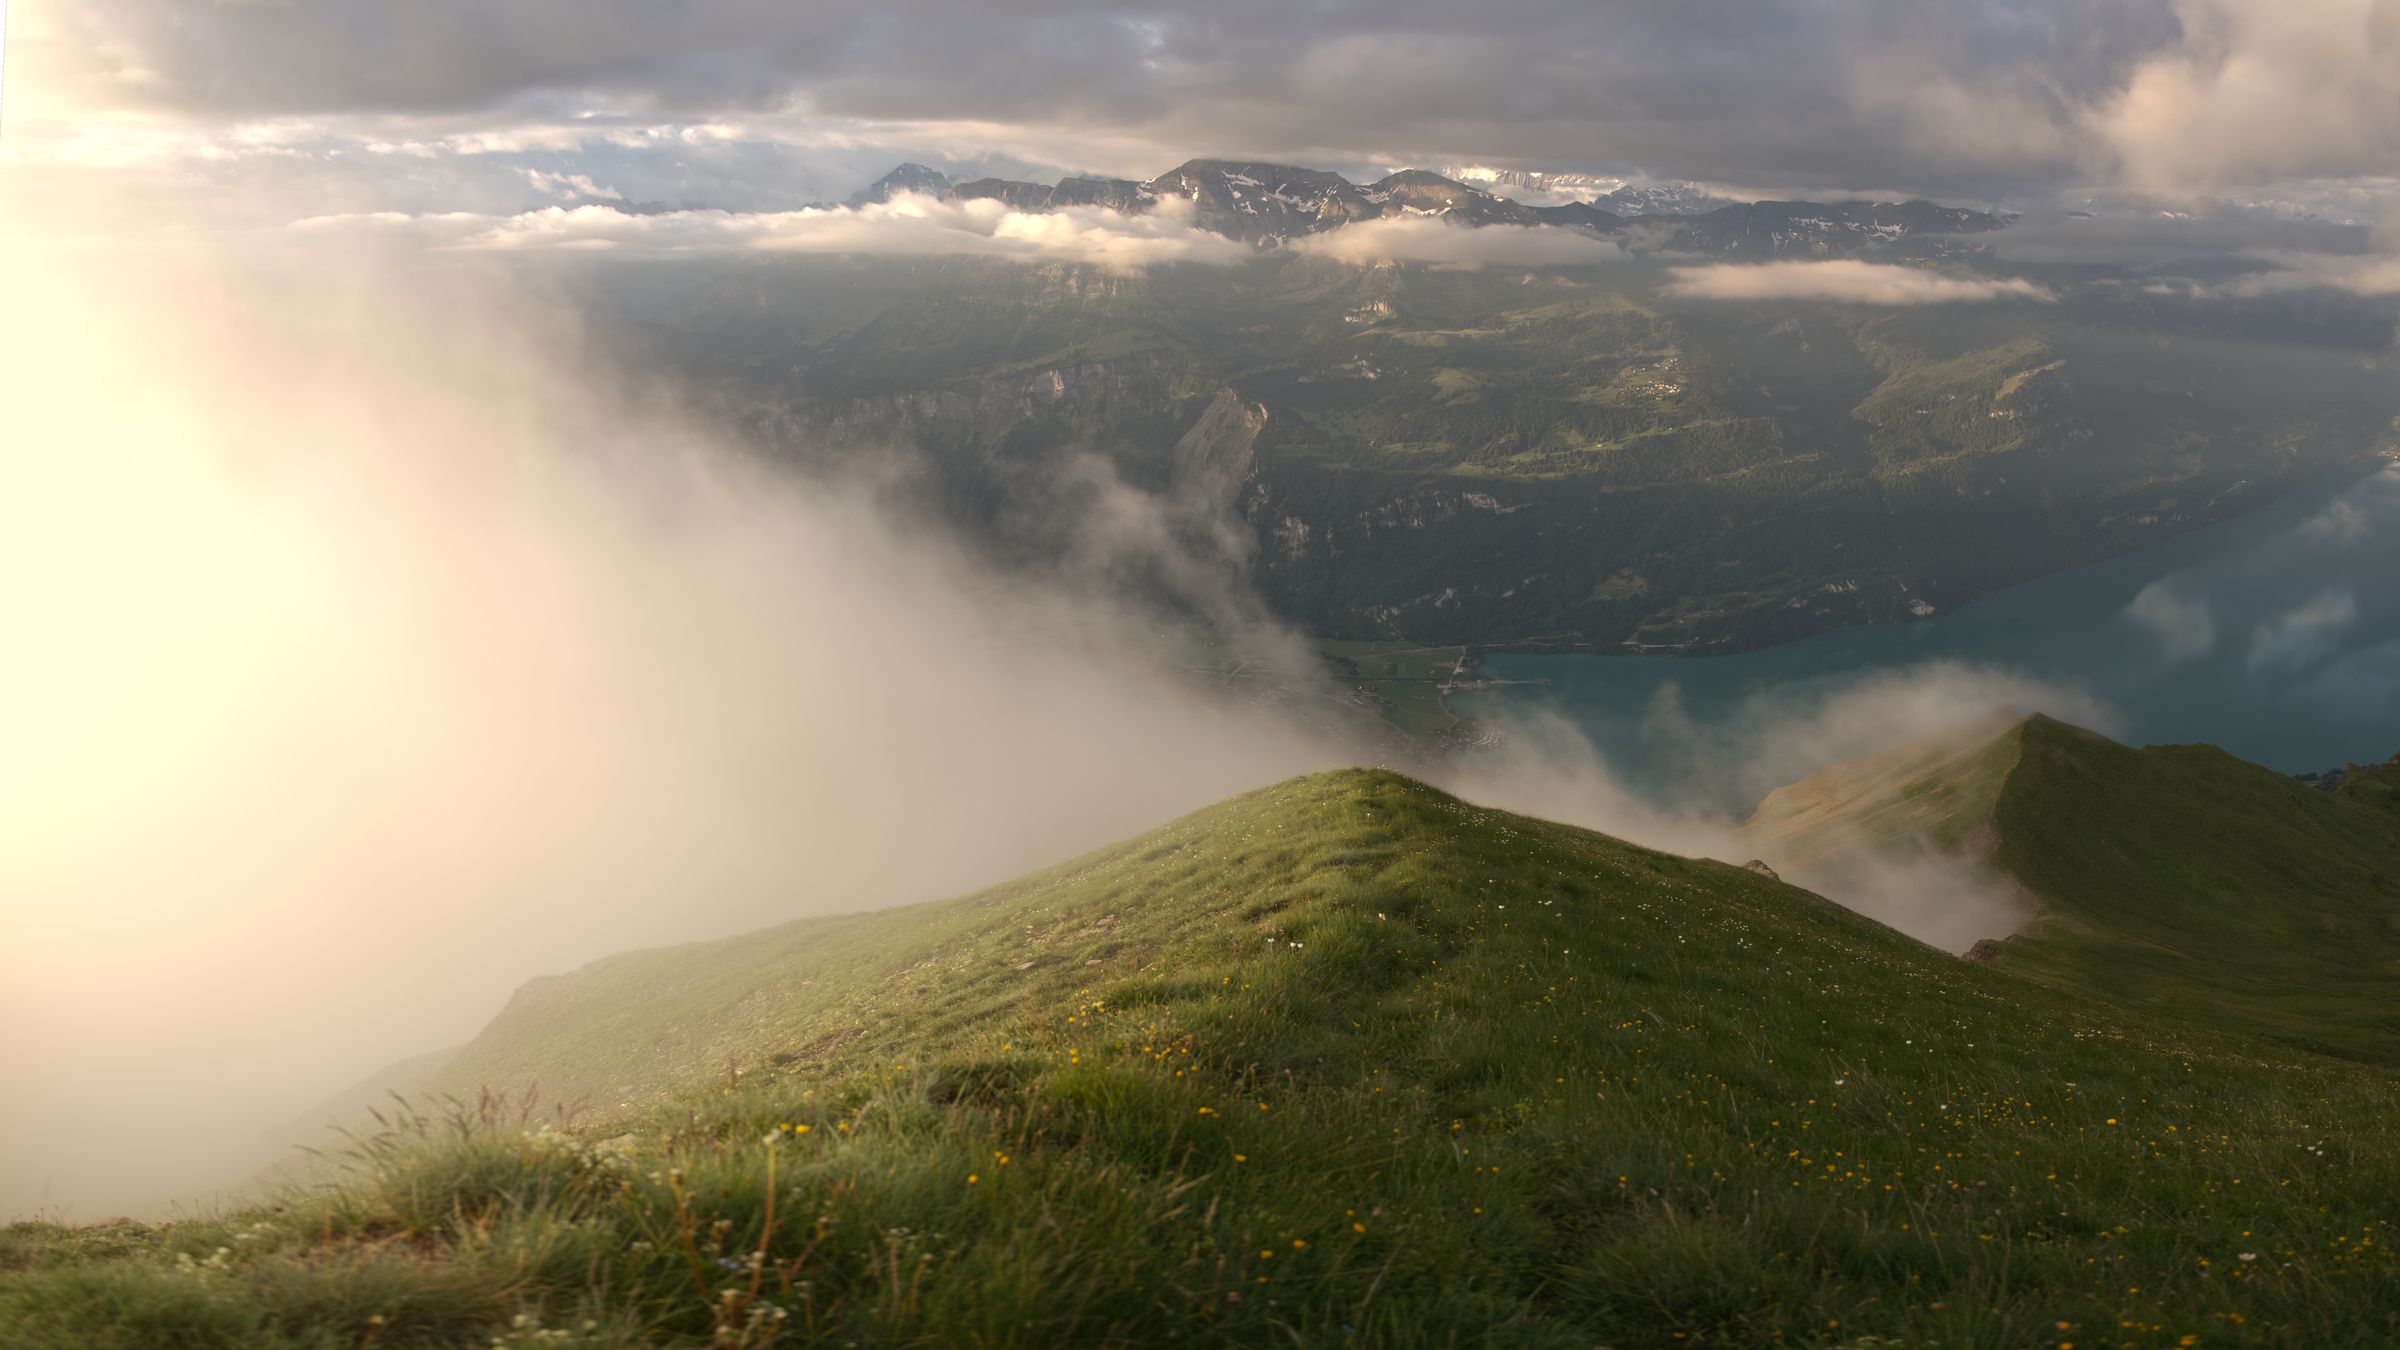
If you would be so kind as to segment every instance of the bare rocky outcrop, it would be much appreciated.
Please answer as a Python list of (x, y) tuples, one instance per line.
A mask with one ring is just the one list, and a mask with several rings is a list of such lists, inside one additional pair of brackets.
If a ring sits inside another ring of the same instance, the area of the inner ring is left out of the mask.
[(1170, 498), (1178, 510), (1196, 519), (1217, 520), (1230, 515), (1251, 470), (1257, 438), (1269, 419), (1265, 407), (1245, 401), (1231, 388), (1222, 388), (1173, 448)]

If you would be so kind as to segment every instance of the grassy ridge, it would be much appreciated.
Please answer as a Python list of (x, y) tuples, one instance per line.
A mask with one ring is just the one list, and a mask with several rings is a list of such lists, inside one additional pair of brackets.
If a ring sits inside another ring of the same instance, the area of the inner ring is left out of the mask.
[(2325, 793), (2205, 745), (2130, 749), (2049, 719), (2035, 718), (2023, 727), (2021, 762), (1996, 802), (1997, 863), (2046, 901), (2044, 918), (2000, 946), (1999, 965), (2063, 987), (2085, 988), (2183, 1020), (2329, 1054), (2388, 1065), (2400, 1062), (2400, 810), (2391, 793), (2392, 769), (2354, 769), (2346, 792)]
[(2350, 768), (2335, 791), (2325, 792), (2207, 746), (2128, 747), (2039, 715), (1828, 769), (1768, 797), (1744, 833), (1779, 856), (1813, 864), (1848, 850), (1904, 854), (1923, 849), (1984, 860), (2041, 905), (2026, 929), (1986, 950), (1999, 967), (2071, 994), (2164, 1014), (2177, 1021), (2352, 1060), (2400, 1065), (2400, 763)]
[(2377, 1126), (2394, 1096), (2390, 1075), (2108, 1004), (1942, 955), (1805, 893), (1744, 872), (1471, 806), (1389, 773), (1351, 772), (1294, 780), (979, 897), (602, 963), (523, 999), (452, 1070), (558, 1069), (586, 1085), (656, 1084), (656, 1095), (569, 1132), (518, 1129), (492, 1112), (405, 1121), (366, 1148), (347, 1188), (209, 1222), (0, 1233), (0, 1339), (13, 1347), (643, 1344), (1948, 1345), (2389, 1344), (2400, 1271), (2385, 1246), (2400, 1151)]
[(1770, 794), (1742, 827), (1745, 839), (1800, 868), (1816, 867), (1861, 850), (1871, 853), (1924, 846), (1942, 852), (1972, 852), (1988, 845), (1989, 827), (2001, 792), (2018, 766), (2023, 749), (2019, 718), (2000, 712), (1959, 737), (1928, 745), (1914, 745), (1834, 765)]

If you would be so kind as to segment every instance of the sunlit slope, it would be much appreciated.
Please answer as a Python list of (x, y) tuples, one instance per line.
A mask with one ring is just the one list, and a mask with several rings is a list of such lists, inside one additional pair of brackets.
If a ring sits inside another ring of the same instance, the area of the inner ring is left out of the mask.
[(2400, 754), (2379, 765), (2348, 765), (2333, 790), (2335, 795), (2380, 807), (2386, 810), (2400, 811)]
[(1854, 845), (1899, 852), (1924, 847), (1979, 856), (2038, 900), (2041, 912), (2024, 930), (1997, 945), (1996, 965), (2078, 995), (2127, 1004), (2221, 1030), (2355, 1059), (2400, 1063), (2400, 809), (2391, 766), (2353, 769), (2342, 791), (2326, 793), (2208, 746), (2129, 747), (2038, 715), (2020, 723), (1827, 771), (1770, 797), (1749, 827), (1754, 836), (1805, 856)]
[(342, 1193), (209, 1223), (0, 1234), (0, 1344), (38, 1346), (530, 1345), (544, 1327), (577, 1344), (1158, 1345), (2094, 1345), (2387, 1345), (2396, 1277), (2382, 1231), (2400, 1182), (2390, 1074), (2131, 1012), (1947, 956), (1767, 878), (1469, 805), (1392, 774), (1349, 771), (1290, 781), (980, 897), (606, 962), (530, 993), (454, 1063), (631, 1094), (565, 1137), (486, 1128), (395, 1142)]
[(2002, 790), (2021, 754), (2020, 717), (1998, 711), (1959, 734), (1835, 764), (1768, 795), (1742, 829), (1745, 838), (1785, 866), (1806, 869), (1832, 863), (1851, 852), (1926, 847), (1945, 852), (1976, 853), (1990, 847), (1990, 821)]
[[(456, 1092), (537, 1087), (541, 1096), (607, 1110), (765, 1074), (821, 1074), (831, 1064), (873, 1064), (1032, 1018), (1034, 1025), (1105, 993), (1111, 1005), (1174, 1003), (1201, 996), (1258, 961), (1319, 971), (1318, 1000), (1351, 1000), (1444, 977), (1432, 963), (1479, 945), (1485, 925), (1513, 938), (1529, 925), (1561, 944), (1610, 942), (1608, 930), (1585, 931), (1593, 912), (1560, 910), (1612, 890), (1656, 903), (1688, 888), (1708, 895), (1707, 921), (1808, 928), (1828, 939), (1886, 945), (1929, 959), (1914, 943), (1811, 895), (1714, 863), (1673, 858), (1599, 836), (1469, 808), (1397, 775), (1363, 772), (1307, 779), (1233, 800), (1142, 837), (971, 897), (865, 914), (806, 920), (722, 941), (622, 955), (524, 988), (486, 1030), (447, 1062), (437, 1085)], [(1572, 845), (1605, 871), (1530, 875), (1512, 842), (1537, 837)], [(1643, 983), (1673, 983), (1716, 962), (1747, 963), (1746, 947), (1712, 944), (1680, 953), (1671, 967), (1628, 972)], [(1421, 899), (1433, 885), (1493, 901), (1431, 911)], [(1371, 916), (1336, 901), (1365, 884), (1383, 895)]]

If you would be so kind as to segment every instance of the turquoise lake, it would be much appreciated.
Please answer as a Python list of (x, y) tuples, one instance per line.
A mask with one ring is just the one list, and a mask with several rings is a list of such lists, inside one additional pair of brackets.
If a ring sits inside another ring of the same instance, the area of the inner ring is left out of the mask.
[(1669, 780), (1719, 776), (1694, 757), (1741, 755), (1740, 730), (1787, 710), (1821, 707), (1849, 692), (1853, 718), (1908, 672), (1982, 688), (2012, 679), (2043, 690), (2025, 701), (2088, 723), (2095, 704), (2114, 735), (2135, 744), (2207, 741), (2283, 771), (2311, 771), (2400, 753), (2400, 464), (2365, 476), (2311, 486), (2232, 520), (2177, 536), (2125, 556), (2010, 588), (1953, 612), (1912, 623), (1839, 629), (1786, 645), (1737, 655), (1700, 658), (1490, 654), (1481, 673), (1526, 682), (1458, 699), (1459, 711), (1482, 718), (1554, 711), (1583, 733), (1627, 786), (1652, 797), (1678, 795)]

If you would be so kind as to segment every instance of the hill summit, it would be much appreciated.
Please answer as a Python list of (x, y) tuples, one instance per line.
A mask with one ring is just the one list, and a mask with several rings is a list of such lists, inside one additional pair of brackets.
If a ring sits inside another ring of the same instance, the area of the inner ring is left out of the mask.
[[(1288, 781), (977, 896), (612, 959), (530, 988), (439, 1073), (450, 1088), (362, 1140), (344, 1186), (217, 1219), (66, 1230), (23, 1224), (0, 1237), (0, 1325), (10, 1346), (941, 1344), (1769, 1345), (2372, 1344), (2392, 1330), (2386, 1200), (2400, 1190), (2400, 1150), (2374, 1128), (2395, 1076), (2100, 984), (2062, 998), (2063, 967), (1959, 960), (1773, 878), (1470, 804), (1389, 772), (1349, 771)], [(2106, 846), (2020, 835), (2016, 774), (2063, 756), (2057, 781), (2144, 787), (2192, 776), (2159, 810), (2250, 785), (2256, 772), (2215, 753), (2133, 752), (2051, 723), (2025, 723), (1998, 808), (1999, 849), (2099, 859)], [(467, 1093), (531, 1080), (592, 1099), (582, 1122), (533, 1128)], [(2265, 805), (2335, 835), (2379, 808), (2312, 793), (2306, 809), (2265, 782), (2225, 812)], [(2079, 798), (2064, 824), (2146, 830)]]
[(1953, 737), (1830, 768), (1768, 797), (1745, 829), (1752, 841), (1809, 865), (1934, 852), (1972, 860), (2023, 895), (2034, 914), (2024, 929), (1977, 951), (1996, 965), (2079, 997), (2102, 998), (2324, 1054), (2388, 1064), (2400, 1062), (2400, 761), (2348, 768), (2330, 792), (2203, 745), (2131, 748), (2049, 718), (2000, 716)]

